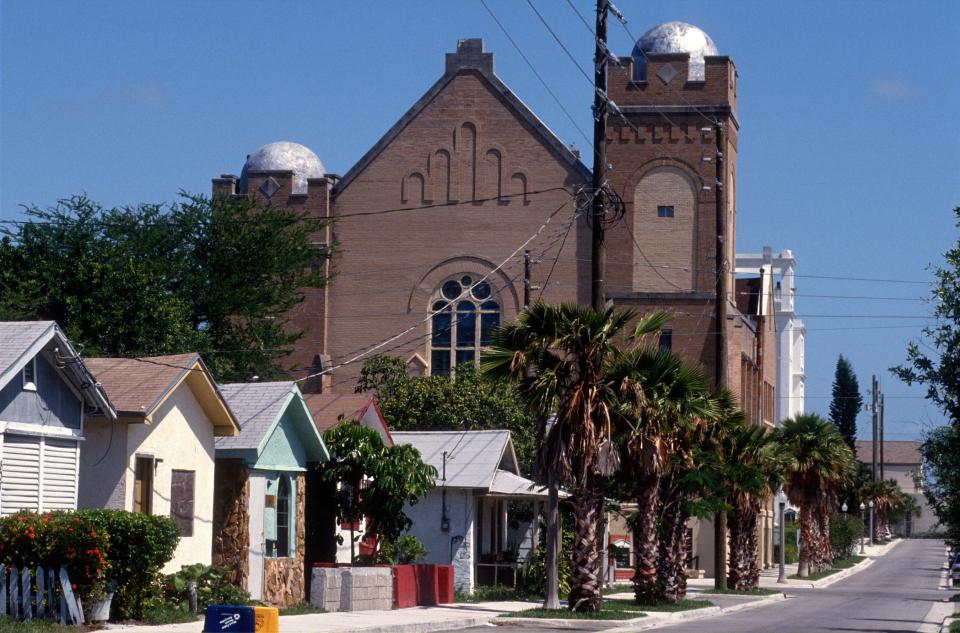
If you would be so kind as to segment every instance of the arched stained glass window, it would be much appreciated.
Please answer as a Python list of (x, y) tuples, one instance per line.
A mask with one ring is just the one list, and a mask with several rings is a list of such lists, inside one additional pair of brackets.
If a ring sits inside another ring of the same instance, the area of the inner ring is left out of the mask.
[(477, 281), (468, 274), (444, 282), (431, 304), (431, 312), (435, 313), (431, 320), (430, 353), (431, 364), (429, 372), (433, 375), (449, 375), (456, 365), (466, 363), (477, 363), (481, 349), (491, 344), (494, 330), (499, 326), (501, 318), (501, 307), (490, 284), (486, 281)]

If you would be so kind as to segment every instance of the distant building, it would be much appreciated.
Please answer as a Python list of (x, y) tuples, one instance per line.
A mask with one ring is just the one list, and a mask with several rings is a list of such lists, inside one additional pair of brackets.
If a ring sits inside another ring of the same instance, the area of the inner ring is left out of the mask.
[[(929, 532), (937, 526), (938, 522), (923, 493), (923, 462), (920, 450), (921, 442), (909, 441), (884, 441), (883, 446), (883, 475), (885, 479), (894, 479), (902, 491), (912, 496), (921, 509), (919, 517), (909, 516), (893, 528), (898, 535), (907, 536), (917, 533)], [(861, 463), (872, 465), (873, 443), (869, 441), (856, 441), (857, 458)], [(880, 467), (878, 462), (877, 478), (880, 478)]]

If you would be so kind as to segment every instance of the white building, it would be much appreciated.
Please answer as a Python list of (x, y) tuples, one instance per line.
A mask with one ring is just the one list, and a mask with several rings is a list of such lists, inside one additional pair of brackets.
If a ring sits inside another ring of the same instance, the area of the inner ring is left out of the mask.
[(805, 326), (796, 313), (795, 305), (796, 291), (796, 259), (791, 250), (784, 250), (774, 257), (771, 246), (764, 246), (762, 254), (737, 254), (736, 259), (736, 273), (772, 275), (769, 279), (774, 283), (774, 307), (778, 340), (776, 418), (777, 424), (784, 419), (804, 412), (804, 395), (805, 381), (804, 364)]

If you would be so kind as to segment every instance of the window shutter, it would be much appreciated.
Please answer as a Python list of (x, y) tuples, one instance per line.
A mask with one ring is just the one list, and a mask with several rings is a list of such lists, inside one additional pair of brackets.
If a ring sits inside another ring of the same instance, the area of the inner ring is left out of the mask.
[(42, 486), (42, 511), (59, 510), (68, 510), (76, 508), (77, 489), (77, 471), (78, 443), (75, 441), (47, 438), (43, 451)]
[(0, 515), (14, 514), (22, 509), (39, 510), (40, 492), (40, 438), (35, 437), (6, 434), (3, 442), (2, 463), (0, 463)]
[(171, 517), (178, 527), (180, 536), (188, 537), (193, 535), (195, 476), (195, 471), (181, 470), (173, 470), (171, 482)]

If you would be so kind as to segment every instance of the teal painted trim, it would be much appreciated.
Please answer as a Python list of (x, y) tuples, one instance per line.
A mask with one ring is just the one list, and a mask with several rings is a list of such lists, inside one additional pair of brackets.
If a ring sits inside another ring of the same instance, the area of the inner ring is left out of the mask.
[(288, 409), (281, 417), (279, 422), (271, 432), (253, 467), (258, 470), (266, 470), (283, 471), (304, 469), (308, 463), (306, 450), (297, 431), (295, 423), (291, 418), (291, 413)]

